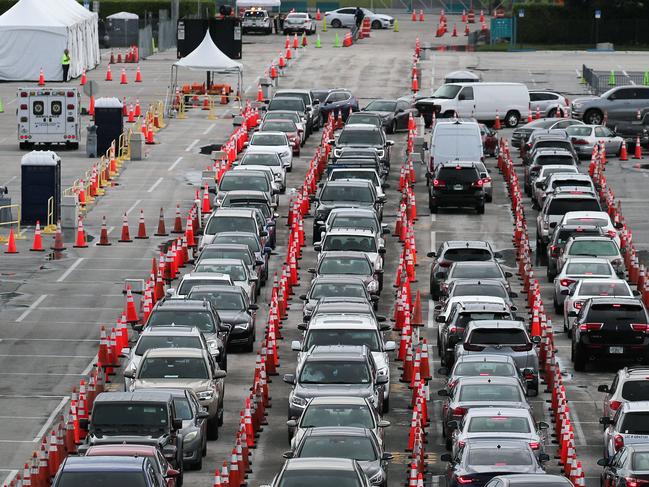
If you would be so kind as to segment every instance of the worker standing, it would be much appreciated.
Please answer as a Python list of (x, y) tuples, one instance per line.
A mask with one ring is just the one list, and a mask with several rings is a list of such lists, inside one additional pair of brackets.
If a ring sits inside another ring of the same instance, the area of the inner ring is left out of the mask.
[(61, 63), (63, 72), (62, 81), (67, 83), (68, 79), (68, 74), (70, 66), (70, 62), (71, 60), (68, 49), (65, 49), (63, 55), (61, 59)]

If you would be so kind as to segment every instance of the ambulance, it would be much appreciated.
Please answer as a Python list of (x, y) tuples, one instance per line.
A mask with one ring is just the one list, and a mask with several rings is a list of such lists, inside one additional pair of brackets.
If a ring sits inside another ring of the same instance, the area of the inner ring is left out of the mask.
[(78, 149), (80, 133), (80, 95), (77, 88), (67, 87), (48, 88), (44, 87), (33, 87), (31, 88), (19, 88), (17, 92), (17, 102), (18, 140), (20, 149), (28, 149), (37, 144), (64, 144), (71, 149)]

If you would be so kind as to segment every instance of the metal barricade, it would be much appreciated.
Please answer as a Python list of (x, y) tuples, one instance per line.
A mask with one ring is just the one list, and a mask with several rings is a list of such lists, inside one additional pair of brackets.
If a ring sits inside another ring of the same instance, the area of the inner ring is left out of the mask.
[(57, 228), (56, 224), (54, 220), (54, 197), (50, 197), (47, 202), (47, 220), (46, 225), (42, 228), (42, 233), (47, 234), (54, 234)]
[[(16, 209), (17, 218), (11, 220), (0, 222), (0, 229), (6, 227), (10, 229), (14, 227), (14, 238), (17, 240), (24, 239), (27, 238), (21, 235), (21, 210), (19, 204), (8, 205), (0, 206), (0, 211), (8, 209), (13, 216), (13, 209)], [(5, 236), (0, 235), (0, 243), (4, 243), (8, 242), (9, 230)]]

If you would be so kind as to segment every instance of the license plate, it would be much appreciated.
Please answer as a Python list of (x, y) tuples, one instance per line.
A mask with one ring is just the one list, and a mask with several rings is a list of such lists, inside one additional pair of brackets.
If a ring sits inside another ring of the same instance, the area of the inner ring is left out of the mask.
[(463, 189), (463, 185), (459, 184), (455, 184), (457, 185), (454, 185), (454, 190), (459, 191)]
[(622, 347), (609, 347), (609, 353), (614, 354), (623, 354), (624, 352), (624, 348)]

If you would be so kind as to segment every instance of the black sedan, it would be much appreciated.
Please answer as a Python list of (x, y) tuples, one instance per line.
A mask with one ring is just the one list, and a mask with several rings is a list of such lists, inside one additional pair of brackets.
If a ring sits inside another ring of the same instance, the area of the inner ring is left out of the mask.
[(387, 133), (395, 133), (401, 130), (407, 130), (410, 114), (414, 117), (418, 116), (418, 112), (410, 103), (407, 99), (401, 98), (399, 99), (382, 99), (374, 100), (364, 107), (363, 111), (374, 113), (380, 116), (382, 120), (382, 124)]

